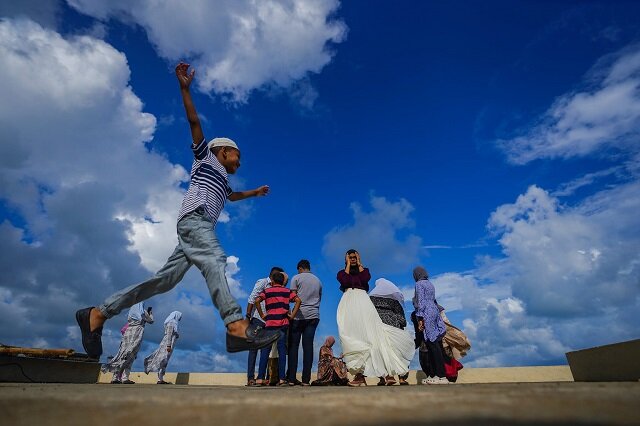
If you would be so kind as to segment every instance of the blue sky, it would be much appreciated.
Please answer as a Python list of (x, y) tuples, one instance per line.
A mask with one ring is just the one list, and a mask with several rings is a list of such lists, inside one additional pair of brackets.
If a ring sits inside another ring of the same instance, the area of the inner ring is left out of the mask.
[[(229, 257), (228, 282), (243, 308), (254, 283), (276, 264), (294, 274), (297, 261), (306, 257), (325, 286), (317, 341), (338, 333), (334, 315), (341, 295), (335, 277), (347, 249), (356, 247), (375, 278), (390, 278), (411, 298), (413, 267), (421, 263), (431, 272), (439, 300), (451, 320), (466, 331), (474, 346), (463, 363), (472, 366), (544, 365), (565, 363), (564, 352), (639, 337), (640, 279), (639, 159), (640, 95), (640, 5), (633, 2), (345, 2), (331, 0), (204, 2), (187, 8), (182, 1), (99, 2), (87, 0), (45, 1), (0, 4), (0, 245), (3, 276), (0, 280), (0, 343), (81, 349), (73, 312), (151, 274), (163, 264), (175, 245), (175, 222), (191, 166), (190, 137), (173, 70), (179, 59), (189, 60), (196, 70), (193, 96), (207, 137), (228, 136), (239, 142), (243, 164), (231, 184), (237, 190), (269, 184), (269, 197), (228, 204), (217, 230)], [(199, 273), (194, 268), (174, 291), (148, 301), (161, 321), (174, 308), (183, 311), (182, 336), (170, 369), (182, 371), (243, 371), (246, 356), (225, 354), (223, 328)], [(105, 327), (105, 356), (117, 350), (124, 313)], [(142, 354), (151, 353), (163, 330), (157, 323), (147, 328)]]

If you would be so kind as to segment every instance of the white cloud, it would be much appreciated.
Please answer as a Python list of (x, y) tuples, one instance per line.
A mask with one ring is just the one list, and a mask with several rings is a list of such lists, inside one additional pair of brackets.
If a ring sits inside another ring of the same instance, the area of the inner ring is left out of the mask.
[(494, 366), (563, 363), (565, 351), (636, 338), (640, 324), (636, 314), (640, 306), (640, 219), (637, 214), (640, 209), (640, 181), (633, 181), (610, 189), (602, 190), (573, 206), (561, 205), (557, 199), (539, 187), (532, 186), (513, 203), (499, 206), (490, 217), (489, 226), (499, 239), (505, 257), (499, 258), (481, 258), (477, 268), (465, 274), (446, 273), (433, 278), (438, 302), (448, 310), (463, 316), (462, 324), (473, 345), (467, 361), (473, 366)]
[(517, 164), (525, 164), (536, 159), (547, 158), (567, 158), (584, 156), (607, 149), (638, 152), (638, 138), (640, 131), (640, 45), (632, 46), (617, 54), (602, 59), (589, 74), (585, 89), (565, 94), (559, 97), (544, 115), (529, 129), (524, 134), (508, 140), (501, 140), (498, 144), (505, 151), (510, 162)]
[[(333, 14), (339, 7), (338, 0), (262, 0), (189, 2), (188, 6), (177, 0), (170, 0), (159, 3), (149, 0), (132, 2), (124, 1), (105, 2), (89, 0), (68, 0), (69, 4), (80, 12), (102, 20), (111, 18), (137, 24), (143, 27), (159, 55), (173, 62), (190, 57), (198, 73), (197, 83), (201, 91), (229, 95), (235, 101), (246, 101), (252, 90), (272, 85), (288, 88), (311, 73), (319, 73), (332, 59), (331, 44), (343, 41), (346, 36), (346, 25), (341, 21), (334, 19)], [(302, 103), (307, 104), (314, 101), (314, 90), (306, 90), (304, 95), (297, 93)]]
[(325, 235), (322, 250), (323, 254), (328, 260), (331, 265), (343, 267), (345, 252), (351, 248), (358, 250), (365, 265), (380, 274), (389, 274), (406, 271), (416, 265), (422, 245), (421, 237), (407, 232), (415, 226), (411, 217), (414, 207), (404, 198), (396, 202), (390, 201), (383, 197), (378, 197), (371, 195), (370, 200), (372, 211), (364, 211), (358, 203), (352, 203), (350, 207), (354, 217), (354, 222), (349, 225), (334, 228)]
[(227, 265), (225, 275), (230, 289), (233, 296), (237, 298), (244, 298), (249, 295), (243, 289), (239, 280), (234, 277), (240, 270), (238, 263), (240, 259), (236, 256), (228, 256), (227, 261)]
[[(180, 186), (188, 177), (187, 171), (153, 151), (152, 138), (156, 123), (155, 117), (143, 111), (143, 104), (128, 84), (129, 70), (125, 56), (106, 43), (89, 36), (63, 37), (28, 20), (2, 20), (0, 24), (0, 88), (6, 101), (0, 103), (0, 197), (9, 211), (7, 220), (0, 224), (0, 266), (4, 272), (0, 285), (0, 308), (4, 314), (0, 319), (0, 341), (13, 344), (81, 347), (72, 312), (80, 307), (98, 303), (114, 291), (145, 278), (163, 264), (176, 244), (175, 222), (183, 192)], [(162, 334), (162, 320), (174, 309), (184, 312), (182, 344), (184, 350), (196, 350), (205, 343), (222, 351), (224, 347), (224, 331), (202, 277), (194, 267), (176, 289), (150, 300), (159, 321), (147, 329), (148, 341), (157, 342)], [(105, 356), (116, 352), (125, 313), (107, 324), (105, 331)], [(237, 275), (239, 258), (230, 256), (228, 274), (234, 295), (241, 297), (244, 293)]]

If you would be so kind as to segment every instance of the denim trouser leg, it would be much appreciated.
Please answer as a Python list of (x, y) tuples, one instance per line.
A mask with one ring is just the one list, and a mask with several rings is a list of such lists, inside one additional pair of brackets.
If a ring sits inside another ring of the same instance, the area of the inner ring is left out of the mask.
[(314, 349), (313, 344), (316, 331), (319, 321), (319, 319), (306, 320), (306, 324), (302, 334), (303, 358), (302, 383), (310, 383), (311, 375), (311, 371), (314, 355)]
[(249, 350), (248, 357), (247, 379), (252, 381), (255, 377), (255, 365), (257, 357), (258, 351), (259, 350)]
[(292, 320), (290, 326), (289, 334), (288, 363), (288, 380), (295, 383), (297, 370), (298, 362), (298, 356), (300, 341), (302, 334), (302, 320)]
[(127, 309), (135, 304), (148, 299), (157, 294), (165, 293), (175, 287), (180, 281), (191, 265), (182, 249), (180, 243), (175, 249), (173, 253), (168, 259), (165, 265), (151, 278), (143, 282), (133, 285), (113, 294), (101, 305), (98, 308), (106, 318), (110, 318), (120, 313), (123, 309)]
[(227, 258), (216, 236), (214, 226), (205, 213), (200, 213), (196, 211), (182, 218), (178, 223), (178, 234), (179, 242), (188, 259), (200, 270), (206, 281), (214, 305), (218, 310), (223, 320), (225, 325), (243, 319), (242, 310), (236, 300), (231, 294), (225, 275), (226, 262)]
[(287, 336), (288, 326), (284, 326), (280, 328), (280, 336), (277, 343), (278, 351), (278, 364), (279, 380), (286, 380), (287, 374), (286, 375), (287, 352)]
[(271, 345), (268, 346), (260, 350), (260, 358), (259, 362), (258, 377), (256, 377), (260, 380), (264, 380), (266, 375), (268, 361), (269, 359), (269, 354), (271, 350)]
[(240, 306), (230, 292), (225, 276), (226, 256), (216, 237), (213, 224), (203, 211), (197, 210), (182, 218), (178, 223), (178, 245), (166, 263), (152, 278), (124, 289), (109, 297), (99, 309), (107, 318), (111, 317), (139, 302), (161, 293), (167, 292), (177, 285), (191, 265), (194, 264), (199, 268), (206, 280), (213, 303), (220, 313), (225, 325), (242, 319), (242, 312)]
[(290, 332), (288, 358), (288, 381), (295, 381), (298, 364), (298, 357), (300, 342), (302, 339), (303, 356), (302, 382), (309, 383), (310, 381), (314, 354), (313, 349), (313, 342), (319, 319), (310, 319), (308, 320), (293, 320), (290, 327)]
[[(257, 357), (259, 350), (249, 350), (248, 359), (248, 365), (247, 374), (248, 380), (253, 380), (255, 377), (255, 365)], [(264, 327), (264, 323), (256, 318), (255, 317), (250, 320), (251, 325), (259, 325)]]

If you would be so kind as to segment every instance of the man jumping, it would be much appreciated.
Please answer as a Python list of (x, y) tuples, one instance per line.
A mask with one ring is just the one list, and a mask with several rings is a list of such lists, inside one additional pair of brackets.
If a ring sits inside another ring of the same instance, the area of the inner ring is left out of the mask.
[(236, 201), (251, 197), (268, 195), (269, 187), (265, 185), (250, 191), (235, 192), (229, 187), (228, 174), (234, 174), (240, 166), (240, 151), (235, 142), (227, 138), (216, 138), (206, 143), (190, 92), (190, 87), (196, 70), (189, 71), (189, 64), (179, 63), (175, 70), (193, 141), (191, 147), (195, 156), (191, 171), (189, 187), (184, 197), (177, 224), (178, 244), (164, 266), (150, 279), (122, 290), (107, 298), (102, 305), (78, 310), (76, 318), (81, 330), (83, 347), (90, 357), (99, 358), (102, 353), (101, 335), (105, 321), (137, 303), (173, 289), (181, 280), (189, 268), (194, 265), (201, 271), (207, 283), (213, 303), (218, 310), (227, 329), (226, 338), (226, 348), (229, 353), (263, 348), (278, 339), (278, 333), (250, 324), (243, 316), (241, 308), (231, 293), (225, 276), (226, 256), (215, 234), (215, 226), (227, 199)]

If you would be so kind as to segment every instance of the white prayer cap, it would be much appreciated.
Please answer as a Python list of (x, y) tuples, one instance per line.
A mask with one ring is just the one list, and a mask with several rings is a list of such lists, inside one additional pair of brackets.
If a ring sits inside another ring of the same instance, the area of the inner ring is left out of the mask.
[(208, 142), (208, 149), (211, 149), (217, 147), (229, 147), (237, 149), (239, 152), (239, 149), (236, 143), (232, 140), (228, 138), (224, 137), (218, 137), (220, 138), (215, 138)]

